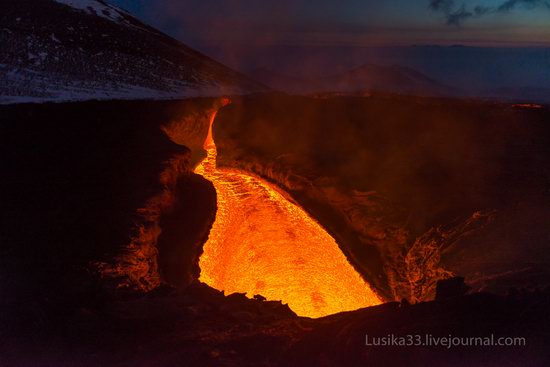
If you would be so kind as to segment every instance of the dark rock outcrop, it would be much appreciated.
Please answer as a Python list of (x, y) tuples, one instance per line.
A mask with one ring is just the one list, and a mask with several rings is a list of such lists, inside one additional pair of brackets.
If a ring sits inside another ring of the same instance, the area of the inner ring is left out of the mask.
[(212, 184), (200, 176), (196, 175), (186, 175), (179, 178), (175, 188), (175, 205), (161, 216), (159, 225), (162, 230), (159, 236), (157, 245), (158, 251), (158, 263), (162, 280), (172, 285), (182, 287), (190, 284), (200, 276), (200, 270), (198, 266), (199, 257), (202, 253), (202, 245), (206, 242), (211, 226), (214, 221), (216, 213), (216, 193)]
[(446, 279), (437, 281), (435, 299), (438, 300), (455, 297), (463, 296), (470, 289), (465, 283), (464, 277), (453, 277)]
[[(0, 191), (1, 280), (0, 319), (2, 332), (49, 328), (73, 308), (88, 307), (102, 299), (105, 287), (112, 289), (121, 284), (149, 290), (160, 282), (156, 247), (162, 211), (168, 212), (162, 223), (167, 229), (161, 243), (162, 272), (169, 281), (180, 275), (187, 281), (197, 272), (184, 253), (189, 250), (195, 258), (215, 213), (215, 193), (210, 183), (192, 173), (190, 149), (172, 142), (162, 129), (162, 125), (168, 125), (202, 109), (210, 110), (216, 101), (204, 99), (179, 102), (89, 102), (84, 103), (5, 106), (0, 109), (1, 170)], [(181, 262), (183, 274), (175, 272), (169, 256), (178, 255), (184, 252)], [(98, 283), (97, 264), (105, 264), (100, 270), (109, 270), (108, 283)], [(209, 126), (196, 122), (201, 127), (196, 130), (204, 141)], [(174, 239), (182, 234), (180, 228), (188, 229), (179, 242)], [(176, 249), (183, 244), (191, 249)], [(192, 212), (185, 207), (197, 209)]]

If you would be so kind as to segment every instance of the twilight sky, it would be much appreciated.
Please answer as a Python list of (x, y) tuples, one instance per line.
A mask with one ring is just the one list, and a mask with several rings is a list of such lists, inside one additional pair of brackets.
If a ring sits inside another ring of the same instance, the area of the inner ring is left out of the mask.
[(283, 46), (376, 46), (426, 44), (454, 44), (500, 46), (550, 46), (550, 0), (329, 0), (107, 0), (128, 10), (143, 20), (193, 47), (205, 49), (222, 45)]
[[(147, 23), (232, 68), (247, 73), (263, 68), (287, 75), (312, 77), (337, 74), (365, 64), (396, 65), (409, 67), (448, 85), (470, 89), (517, 88), (546, 88), (550, 83), (550, 0), (106, 0), (128, 10)], [(394, 47), (414, 45), (460, 45), (489, 47)]]

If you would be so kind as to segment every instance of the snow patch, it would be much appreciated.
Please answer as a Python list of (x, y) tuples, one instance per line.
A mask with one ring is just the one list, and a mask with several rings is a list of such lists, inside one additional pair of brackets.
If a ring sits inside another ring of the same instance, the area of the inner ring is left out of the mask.
[(88, 14), (99, 16), (106, 19), (129, 26), (133, 26), (129, 21), (128, 23), (127, 17), (130, 16), (128, 13), (121, 9), (98, 0), (54, 0), (55, 2), (63, 4), (71, 7), (78, 10), (86, 12)]
[(239, 88), (219, 88), (215, 87), (194, 89), (190, 88), (172, 92), (161, 91), (132, 85), (121, 84), (115, 90), (95, 89), (81, 89), (77, 87), (70, 87), (61, 89), (53, 90), (51, 95), (47, 96), (5, 95), (0, 95), (0, 105), (5, 105), (25, 103), (43, 103), (52, 102), (56, 103), (73, 102), (97, 100), (177, 100), (200, 97), (207, 98), (219, 97), (229, 95), (244, 95), (248, 93)]
[(165, 91), (142, 85), (134, 85), (123, 82), (65, 80), (62, 75), (37, 71), (25, 68), (13, 68), (8, 65), (0, 64), (0, 73), (5, 79), (5, 90), (0, 89), (0, 105), (24, 103), (64, 102), (95, 100), (172, 100), (199, 97), (218, 97), (226, 95), (241, 95), (249, 93), (238, 86), (232, 85), (203, 85), (180, 80), (163, 78), (163, 83), (171, 87)]

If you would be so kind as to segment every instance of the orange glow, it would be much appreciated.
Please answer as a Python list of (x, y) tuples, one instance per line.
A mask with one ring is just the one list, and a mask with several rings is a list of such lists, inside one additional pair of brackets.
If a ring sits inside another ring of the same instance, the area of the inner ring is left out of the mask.
[(249, 298), (259, 293), (269, 300), (281, 300), (300, 316), (319, 317), (344, 311), (353, 310), (381, 303), (380, 299), (349, 263), (333, 238), (301, 208), (289, 200), (279, 189), (259, 178), (239, 170), (216, 167), (216, 148), (212, 135), (212, 125), (215, 115), (211, 119), (210, 131), (204, 145), (208, 156), (196, 167), (195, 172), (205, 177), (213, 183), (217, 192), (218, 212), (199, 263), (201, 271), (200, 280), (205, 283), (228, 294), (236, 292), (246, 293)]

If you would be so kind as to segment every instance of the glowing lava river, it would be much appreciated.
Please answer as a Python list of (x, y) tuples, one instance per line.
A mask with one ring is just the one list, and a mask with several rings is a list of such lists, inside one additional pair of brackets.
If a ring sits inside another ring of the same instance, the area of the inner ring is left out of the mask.
[(230, 294), (235, 292), (246, 293), (248, 297), (259, 294), (270, 300), (281, 300), (300, 316), (317, 317), (379, 304), (381, 300), (350, 264), (332, 237), (300, 207), (287, 199), (279, 189), (259, 178), (238, 170), (216, 167), (216, 148), (212, 135), (212, 125), (215, 115), (211, 119), (210, 129), (204, 145), (208, 155), (194, 170), (213, 183), (217, 193), (217, 215), (199, 261), (201, 271), (200, 280), (212, 287)]

